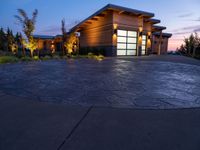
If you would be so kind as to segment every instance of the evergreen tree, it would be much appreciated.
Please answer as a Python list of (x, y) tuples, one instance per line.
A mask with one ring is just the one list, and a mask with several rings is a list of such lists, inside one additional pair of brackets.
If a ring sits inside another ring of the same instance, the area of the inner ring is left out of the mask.
[(7, 39), (7, 49), (8, 51), (12, 51), (12, 45), (14, 44), (15, 40), (12, 30), (11, 31), (8, 27), (7, 32), (7, 37), (6, 35)]
[(0, 50), (5, 50), (6, 39), (6, 35), (2, 27), (0, 30)]

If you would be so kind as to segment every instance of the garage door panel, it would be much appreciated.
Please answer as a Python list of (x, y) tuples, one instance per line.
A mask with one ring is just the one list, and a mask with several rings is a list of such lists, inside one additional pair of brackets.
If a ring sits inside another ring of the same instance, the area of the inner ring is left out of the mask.
[(137, 53), (137, 31), (130, 31), (122, 30), (118, 30), (117, 33), (117, 55), (136, 55)]

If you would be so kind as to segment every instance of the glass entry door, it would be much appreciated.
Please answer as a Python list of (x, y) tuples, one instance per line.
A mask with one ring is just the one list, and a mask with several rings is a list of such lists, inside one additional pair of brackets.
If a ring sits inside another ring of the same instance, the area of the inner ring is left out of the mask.
[(132, 56), (130, 55), (135, 56), (137, 55), (137, 37), (138, 35), (136, 31), (119, 30), (117, 30), (117, 55), (120, 56), (127, 55)]
[(142, 35), (142, 53), (140, 54), (145, 55), (146, 55), (146, 50), (147, 36), (146, 35)]

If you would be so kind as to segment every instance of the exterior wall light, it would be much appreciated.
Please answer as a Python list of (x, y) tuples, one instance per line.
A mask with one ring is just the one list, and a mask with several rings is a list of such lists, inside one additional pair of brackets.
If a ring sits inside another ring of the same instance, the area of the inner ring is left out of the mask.
[(141, 36), (142, 38), (143, 33), (141, 30), (139, 33), (140, 38)]
[(113, 34), (117, 35), (117, 29), (114, 29)]
[(113, 34), (116, 35), (117, 35), (117, 31), (118, 25), (117, 24), (113, 24)]

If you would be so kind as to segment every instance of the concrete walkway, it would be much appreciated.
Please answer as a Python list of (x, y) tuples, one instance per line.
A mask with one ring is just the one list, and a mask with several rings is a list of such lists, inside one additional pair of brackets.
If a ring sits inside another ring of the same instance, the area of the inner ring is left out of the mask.
[(199, 150), (200, 146), (200, 109), (159, 110), (141, 110), (116, 108), (94, 107), (87, 107), (75, 106), (56, 104), (52, 104), (33, 101), (23, 101), (10, 96), (10, 99), (1, 99), (0, 104), (0, 149), (3, 150), (123, 150), (158, 150)]

